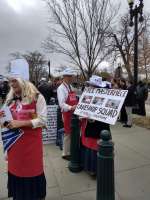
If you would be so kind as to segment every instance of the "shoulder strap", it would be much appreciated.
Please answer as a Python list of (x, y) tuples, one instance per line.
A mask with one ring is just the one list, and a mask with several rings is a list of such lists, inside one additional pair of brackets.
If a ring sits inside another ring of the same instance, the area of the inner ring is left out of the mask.
[(68, 91), (69, 92), (73, 91), (71, 90), (71, 86), (66, 84), (66, 83), (63, 82), (64, 85)]
[(37, 102), (38, 98), (40, 94), (41, 93), (37, 93), (35, 97), (35, 102)]

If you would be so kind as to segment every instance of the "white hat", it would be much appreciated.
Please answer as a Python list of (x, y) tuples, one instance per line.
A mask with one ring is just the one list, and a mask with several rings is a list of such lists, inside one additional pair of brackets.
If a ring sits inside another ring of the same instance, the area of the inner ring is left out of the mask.
[(8, 79), (13, 79), (22, 78), (19, 73), (13, 72), (11, 72), (6, 75)]
[(69, 68), (65, 69), (62, 73), (63, 76), (68, 75), (68, 76), (72, 76), (76, 75), (75, 71)]
[(44, 77), (42, 77), (40, 81), (46, 81), (46, 78)]
[(107, 87), (110, 89), (112, 86), (111, 82), (106, 81), (102, 81), (105, 82)]
[(96, 75), (92, 75), (92, 77), (90, 77), (89, 81), (85, 82), (88, 83), (90, 85), (100, 87), (106, 87), (106, 84), (103, 80), (102, 82), (102, 77), (100, 77)]
[(3, 80), (3, 81), (8, 82), (8, 80), (5, 76)]
[(13, 60), (11, 61), (10, 72), (8, 75), (9, 78), (22, 78), (24, 80), (29, 80), (29, 65), (25, 59), (15, 59), (17, 60)]

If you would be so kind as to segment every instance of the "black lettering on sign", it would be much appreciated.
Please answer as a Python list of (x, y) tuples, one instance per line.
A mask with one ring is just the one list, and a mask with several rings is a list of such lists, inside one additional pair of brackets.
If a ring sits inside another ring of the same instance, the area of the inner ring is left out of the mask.
[(113, 118), (116, 116), (117, 116), (118, 113), (117, 110), (113, 109), (108, 109), (110, 108), (106, 109), (108, 108), (99, 108), (98, 113), (97, 111), (98, 116), (99, 114)]
[(93, 112), (93, 113), (97, 111), (98, 107), (93, 106), (89, 106), (88, 111)]
[(82, 110), (88, 110), (89, 105), (83, 104), (78, 104), (77, 109)]

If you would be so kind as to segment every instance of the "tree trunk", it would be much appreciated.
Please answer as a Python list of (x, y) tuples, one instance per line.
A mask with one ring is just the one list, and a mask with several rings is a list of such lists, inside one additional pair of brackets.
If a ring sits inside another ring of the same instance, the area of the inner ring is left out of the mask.
[(133, 81), (133, 75), (130, 68), (129, 64), (126, 64), (125, 67), (127, 71), (128, 75), (128, 77), (129, 81)]

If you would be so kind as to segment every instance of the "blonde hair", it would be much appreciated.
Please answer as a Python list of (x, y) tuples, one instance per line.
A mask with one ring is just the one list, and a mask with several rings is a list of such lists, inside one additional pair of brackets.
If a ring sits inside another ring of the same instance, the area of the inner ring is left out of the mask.
[[(21, 96), (23, 100), (24, 101), (30, 103), (35, 100), (36, 100), (39, 93), (40, 93), (36, 87), (30, 82), (22, 79), (20, 78), (15, 78), (18, 82), (22, 92)], [(6, 103), (7, 105), (10, 101), (11, 102), (15, 95), (13, 88), (11, 87), (6, 99)]]

